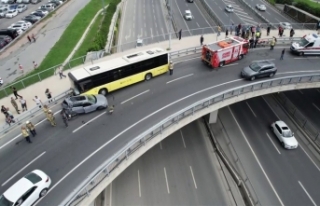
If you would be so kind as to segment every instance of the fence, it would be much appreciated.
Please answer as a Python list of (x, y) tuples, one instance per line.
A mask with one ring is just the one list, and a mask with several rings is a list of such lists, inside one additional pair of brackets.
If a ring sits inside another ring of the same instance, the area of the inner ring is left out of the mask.
[(187, 118), (193, 119), (189, 116), (196, 116), (203, 115), (200, 111), (231, 98), (261, 90), (290, 85), (296, 85), (306, 83), (320, 83), (320, 72), (315, 74), (309, 74), (292, 76), (275, 78), (248, 84), (227, 90), (207, 98), (201, 100), (171, 115), (141, 134), (128, 143), (120, 150), (115, 154), (107, 159), (101, 166), (94, 171), (76, 188), (73, 191), (60, 205), (68, 205), (72, 206), (77, 205), (88, 196), (89, 196), (91, 191), (113, 172), (122, 162), (126, 161), (141, 148), (142, 148), (164, 132), (183, 120)]
[(285, 95), (284, 93), (280, 93), (274, 95), (276, 98), (290, 115), (295, 121), (303, 130), (317, 146), (320, 150), (320, 132), (315, 125), (306, 118), (294, 105)]

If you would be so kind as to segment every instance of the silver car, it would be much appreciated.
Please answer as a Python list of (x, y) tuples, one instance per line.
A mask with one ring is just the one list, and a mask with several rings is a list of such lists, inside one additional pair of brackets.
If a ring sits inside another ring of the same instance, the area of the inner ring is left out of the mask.
[(6, 17), (4, 16), (8, 13), (8, 9), (6, 8), (1, 8), (0, 11), (0, 16), (1, 18)]
[(73, 116), (77, 114), (81, 114), (88, 113), (98, 110), (102, 109), (106, 109), (108, 107), (108, 103), (106, 97), (102, 95), (98, 94), (96, 95), (81, 95), (69, 97), (65, 99), (62, 103), (62, 106), (66, 111), (69, 115)]
[(27, 6), (23, 4), (19, 4), (21, 5), (18, 5), (17, 9), (19, 13), (23, 12), (23, 11), (27, 10)]
[(272, 77), (276, 74), (277, 70), (274, 63), (269, 61), (257, 61), (259, 62), (254, 62), (252, 63), (248, 66), (243, 69), (241, 73), (241, 77), (248, 79), (252, 81), (260, 77)]

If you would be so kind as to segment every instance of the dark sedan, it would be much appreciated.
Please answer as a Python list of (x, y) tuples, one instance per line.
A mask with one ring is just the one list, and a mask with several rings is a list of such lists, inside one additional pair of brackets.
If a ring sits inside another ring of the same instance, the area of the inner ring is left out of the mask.
[(2, 49), (9, 43), (4, 40), (4, 39), (0, 39), (0, 49)]
[(39, 11), (34, 11), (36, 12), (33, 12), (30, 14), (41, 17), (42, 18), (46, 15), (44, 14), (43, 13)]
[(5, 35), (0, 35), (0, 40), (4, 40), (8, 43), (10, 43), (12, 40), (13, 39), (9, 36)]
[(37, 22), (39, 19), (38, 20), (37, 16), (33, 15), (29, 15), (25, 17), (24, 16), (23, 20), (27, 21), (33, 24)]

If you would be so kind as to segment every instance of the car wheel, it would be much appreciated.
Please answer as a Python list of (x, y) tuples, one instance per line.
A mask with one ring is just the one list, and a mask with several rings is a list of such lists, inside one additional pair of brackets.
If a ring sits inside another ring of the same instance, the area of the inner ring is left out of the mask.
[(299, 56), (303, 56), (305, 54), (303, 52), (299, 52)]
[(145, 75), (145, 80), (148, 81), (152, 78), (152, 74), (150, 73), (149, 73)]
[(102, 95), (106, 96), (108, 93), (107, 89), (100, 89), (98, 93)]
[(219, 67), (225, 66), (224, 65), (224, 61), (223, 61), (219, 63)]
[(282, 147), (285, 148), (284, 142), (281, 142)]
[(249, 79), (252, 81), (256, 79), (256, 78), (257, 77), (253, 76)]
[(270, 73), (269, 77), (271, 78), (272, 77), (276, 74), (274, 73)]
[(40, 198), (46, 195), (48, 191), (48, 189), (46, 188), (42, 190), (39, 195)]
[(99, 110), (105, 109), (105, 107), (101, 106), (100, 106), (96, 109)]

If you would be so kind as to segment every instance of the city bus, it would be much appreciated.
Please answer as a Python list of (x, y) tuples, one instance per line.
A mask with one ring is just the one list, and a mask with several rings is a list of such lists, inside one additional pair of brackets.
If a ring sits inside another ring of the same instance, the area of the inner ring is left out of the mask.
[(141, 51), (109, 60), (79, 68), (68, 73), (75, 96), (83, 93), (88, 94), (99, 94), (106, 95), (111, 92), (128, 86), (145, 80), (147, 81), (154, 77), (168, 72), (169, 68), (169, 55), (167, 51), (160, 48), (156, 48), (143, 51)]

